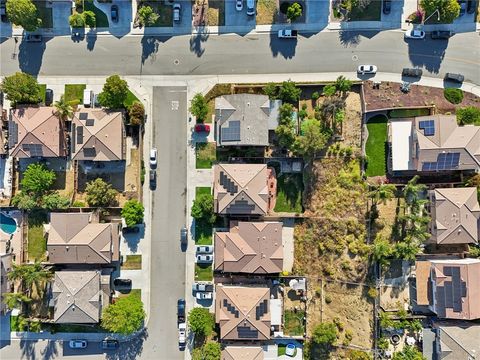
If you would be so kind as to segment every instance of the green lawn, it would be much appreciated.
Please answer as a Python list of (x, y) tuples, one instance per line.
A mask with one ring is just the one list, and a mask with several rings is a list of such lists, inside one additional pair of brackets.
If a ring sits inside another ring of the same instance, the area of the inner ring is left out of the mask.
[(69, 102), (74, 102), (78, 104), (84, 103), (83, 102), (83, 92), (86, 88), (86, 84), (66, 84), (65, 86), (65, 90), (64, 97), (65, 95), (65, 100)]
[(195, 267), (195, 281), (211, 281), (213, 278), (212, 265), (202, 265), (196, 264)]
[(366, 169), (366, 176), (370, 177), (373, 176), (381, 176), (386, 174), (386, 153), (387, 131), (387, 118), (382, 115), (377, 115), (370, 119), (367, 124), (368, 133), (368, 137), (366, 145), (366, 154), (368, 159), (368, 163)]
[(36, 7), (38, 12), (38, 16), (42, 21), (41, 28), (53, 28), (53, 23), (52, 8), (50, 7), (51, 8), (46, 7), (46, 2), (44, 1), (35, 1), (34, 4)]
[(211, 194), (211, 187), (196, 187), (196, 197), (197, 197), (203, 194)]
[(274, 210), (275, 212), (279, 212), (302, 213), (302, 203), (303, 181), (302, 174), (281, 174), (277, 179), (277, 198)]
[(381, 13), (382, 1), (372, 1), (366, 8), (362, 10), (358, 7), (353, 7), (349, 17), (349, 21), (381, 21)]
[[(210, 223), (203, 221), (199, 221), (195, 220), (195, 241), (197, 245), (211, 245), (213, 242), (213, 227)], [(211, 194), (211, 187), (196, 187), (196, 198), (203, 194)]]
[(138, 270), (142, 268), (142, 255), (126, 255), (126, 261), (125, 259), (121, 268), (127, 270)]
[(46, 240), (43, 233), (43, 224), (47, 223), (47, 213), (43, 211), (33, 211), (28, 214), (28, 256), (29, 260), (34, 260), (36, 259), (41, 260), (45, 256), (46, 248)]
[(417, 109), (395, 109), (390, 111), (388, 115), (389, 115), (389, 118), (404, 118), (409, 117), (426, 116), (430, 114), (430, 110), (426, 108), (421, 108)]
[(127, 108), (128, 108), (135, 102), (140, 102), (140, 101), (129, 89), (128, 92), (127, 98), (124, 102), (124, 106)]
[(140, 300), (141, 298), (141, 289), (133, 289), (128, 293), (124, 293), (126, 294), (120, 293), (119, 298), (124, 297), (130, 296), (130, 295), (138, 297)]
[(109, 27), (109, 23), (107, 15), (102, 11), (94, 5), (93, 0), (84, 0), (84, 10), (87, 11), (92, 11), (95, 13), (96, 23), (96, 27), (99, 28), (104, 28)]
[(300, 336), (304, 335), (305, 329), (303, 323), (303, 318), (305, 315), (305, 311), (297, 311), (296, 313), (292, 310), (284, 310), (284, 333), (287, 335), (296, 336)]
[(45, 103), (46, 89), (47, 85), (45, 84), (39, 84), (40, 96), (41, 101), (44, 103)]
[(196, 169), (208, 169), (212, 168), (213, 164), (216, 160), (216, 142), (210, 142), (206, 143), (196, 143)]

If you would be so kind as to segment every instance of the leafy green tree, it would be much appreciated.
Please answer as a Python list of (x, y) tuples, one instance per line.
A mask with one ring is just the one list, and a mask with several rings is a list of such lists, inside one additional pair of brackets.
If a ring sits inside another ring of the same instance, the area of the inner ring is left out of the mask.
[(347, 352), (347, 359), (350, 360), (372, 360), (372, 356), (368, 353), (364, 351), (360, 350), (349, 349)]
[(220, 360), (221, 358), (221, 347), (219, 343), (217, 342), (210, 341), (205, 344), (200, 348), (195, 349), (192, 355), (193, 360)]
[(278, 98), (285, 102), (291, 103), (294, 104), (298, 102), (301, 93), (301, 89), (297, 87), (296, 88), (295, 82), (289, 80), (282, 82), (282, 83), (278, 91)]
[(56, 109), (56, 115), (65, 121), (66, 120), (73, 117), (73, 107), (71, 103), (71, 102), (66, 101), (65, 96), (63, 95), (62, 94), (60, 100), (55, 102), (54, 106)]
[(85, 25), (89, 27), (90, 28), (95, 28), (96, 26), (96, 20), (95, 13), (92, 11), (84, 11), (82, 14), (84, 18)]
[(145, 110), (144, 105), (140, 102), (136, 101), (130, 106), (129, 111), (129, 121), (130, 125), (134, 125), (136, 126), (141, 125), (144, 123), (145, 115)]
[(121, 212), (122, 216), (125, 220), (127, 227), (132, 227), (143, 222), (144, 214), (144, 207), (141, 203), (133, 199), (126, 202)]
[(89, 206), (96, 207), (105, 207), (112, 206), (116, 203), (117, 191), (112, 188), (111, 184), (107, 183), (101, 178), (98, 178), (94, 180), (87, 183), (85, 192), (86, 191), (87, 195), (86, 200)]
[(371, 198), (374, 206), (378, 205), (379, 203), (384, 204), (385, 204), (395, 196), (396, 189), (395, 185), (391, 184), (379, 184), (381, 185), (374, 186), (372, 190), (368, 193), (369, 198)]
[(126, 99), (128, 95), (128, 86), (127, 82), (119, 77), (119, 75), (112, 75), (106, 79), (106, 82), (103, 87), (103, 90), (98, 96), (99, 103), (103, 106), (112, 109), (118, 109), (123, 107), (123, 104)]
[(420, 5), (425, 12), (424, 18), (426, 18), (432, 14), (438, 9), (440, 15), (440, 19), (442, 23), (450, 23), (459, 16), (460, 12), (460, 7), (459, 3), (455, 0), (421, 0)]
[(288, 124), (290, 125), (280, 125), (275, 129), (275, 133), (277, 137), (279, 145), (284, 148), (289, 149), (292, 147), (295, 142), (296, 137), (294, 127), (292, 123)]
[(337, 91), (344, 95), (349, 91), (350, 91), (352, 85), (352, 81), (351, 81), (347, 79), (342, 75), (340, 75), (336, 80), (334, 84)]
[(320, 93), (318, 91), (314, 91), (316, 92), (313, 92), (311, 97), (315, 104), (317, 101), (320, 97)]
[(318, 153), (326, 146), (328, 139), (328, 135), (322, 131), (319, 120), (314, 119), (308, 119), (303, 121), (301, 125), (301, 136), (297, 137), (293, 146), (294, 152), (303, 157), (307, 159), (311, 159), (315, 158)]
[(295, 21), (296, 19), (302, 16), (302, 7), (299, 3), (295, 2), (294, 3), (290, 5), (287, 9), (286, 15), (287, 19), (291, 22)]
[(70, 203), (70, 199), (66, 197), (62, 196), (57, 192), (56, 191), (48, 194), (45, 194), (42, 199), (43, 208), (50, 210), (65, 209), (69, 207)]
[(392, 328), (394, 323), (392, 319), (390, 317), (388, 313), (381, 311), (380, 311), (378, 315), (379, 317), (380, 327), (383, 329)]
[(372, 246), (372, 252), (373, 260), (379, 263), (384, 266), (388, 265), (389, 261), (388, 260), (392, 255), (394, 250), (392, 246), (389, 241), (381, 236), (377, 235)]
[(14, 292), (16, 293), (7, 293), (3, 294), (3, 301), (6, 307), (11, 310), (15, 309), (19, 309), (21, 308), (23, 304), (29, 303), (33, 300), (32, 299), (22, 293)]
[(265, 94), (266, 95), (270, 98), (269, 99), (273, 100), (277, 98), (278, 88), (276, 84), (271, 82), (269, 84), (268, 82), (264, 88), (263, 86), (263, 90)]
[(56, 174), (52, 171), (47, 169), (43, 164), (39, 163), (31, 163), (27, 168), (23, 174), (23, 178), (21, 181), (21, 187), (22, 191), (28, 194), (32, 194), (35, 196), (39, 196), (43, 195), (46, 191), (50, 189), (56, 178)]
[(194, 307), (189, 313), (188, 318), (189, 329), (197, 335), (207, 337), (211, 335), (213, 331), (215, 323), (213, 314), (211, 314), (207, 308)]
[(417, 175), (410, 180), (404, 188), (403, 193), (407, 205), (411, 206), (417, 204), (420, 199), (420, 193), (426, 190), (426, 186), (423, 184), (418, 184), (418, 182), (419, 176)]
[(331, 96), (335, 95), (335, 94), (337, 90), (335, 84), (327, 84), (329, 85), (325, 85), (323, 89), (323, 95), (326, 96)]
[(35, 286), (36, 292), (38, 294), (42, 292), (43, 286), (45, 282), (53, 278), (53, 273), (42, 265), (39, 259), (35, 259), (35, 263), (29, 263), (17, 265), (13, 263), (12, 270), (7, 274), (9, 280), (16, 281), (20, 281), (20, 289), (29, 297), (32, 292), (33, 286)]
[(468, 125), (466, 124), (480, 125), (480, 108), (478, 107), (472, 106), (468, 106), (466, 107), (457, 109), (456, 114), (457, 116), (457, 120), (460, 125)]
[(402, 351), (396, 352), (394, 354), (392, 360), (424, 360), (426, 359), (418, 349), (412, 346), (407, 345), (403, 347)]
[(407, 241), (403, 241), (395, 244), (394, 253), (396, 258), (410, 261), (414, 261), (416, 259), (416, 255), (421, 252), (421, 249), (419, 244), (415, 242)]
[(141, 327), (145, 318), (145, 313), (141, 299), (138, 295), (131, 294), (127, 296), (117, 299), (115, 303), (111, 304), (104, 309), (101, 320), (101, 327), (108, 331), (127, 335), (139, 330)]
[(138, 11), (138, 20), (140, 25), (142, 26), (146, 26), (153, 25), (158, 20), (159, 16), (150, 6), (142, 6)]
[(384, 337), (378, 338), (377, 345), (380, 350), (388, 350), (390, 344), (388, 339)]
[(69, 16), (69, 25), (73, 28), (84, 28), (85, 26), (85, 18), (82, 14), (78, 13), (75, 13)]
[(290, 125), (292, 122), (292, 118), (294, 110), (293, 104), (285, 103), (280, 106), (279, 111), (279, 124), (282, 125)]
[(6, 98), (11, 101), (13, 105), (22, 104), (32, 104), (37, 103), (41, 101), (40, 94), (40, 89), (37, 80), (32, 76), (28, 74), (21, 72), (17, 72), (10, 76), (5, 77), (2, 82), (0, 86), (0, 90), (6, 94)]
[(42, 23), (41, 19), (38, 16), (38, 12), (36, 7), (31, 0), (7, 0), (6, 5), (6, 11), (9, 21), (18, 26), (22, 26), (26, 31), (35, 31)]
[(12, 199), (12, 205), (22, 210), (31, 210), (38, 207), (38, 204), (36, 200), (30, 195), (29, 195), (22, 191), (21, 191), (17, 193), (16, 193), (14, 197)]
[(314, 328), (312, 335), (312, 340), (315, 344), (320, 345), (325, 345), (329, 346), (334, 344), (337, 339), (338, 333), (337, 327), (334, 323), (326, 322), (318, 325)]
[(207, 102), (205, 98), (201, 93), (197, 93), (193, 98), (191, 101), (191, 104), (189, 110), (197, 119), (199, 121), (204, 121), (208, 113), (208, 106)]
[(201, 194), (195, 199), (191, 209), (191, 216), (197, 220), (203, 220), (213, 224), (216, 220), (216, 216), (214, 213), (214, 200), (212, 194)]
[(423, 326), (420, 320), (416, 319), (415, 319), (411, 321), (409, 321), (407, 326), (408, 330), (412, 332), (417, 334), (421, 332), (423, 328)]

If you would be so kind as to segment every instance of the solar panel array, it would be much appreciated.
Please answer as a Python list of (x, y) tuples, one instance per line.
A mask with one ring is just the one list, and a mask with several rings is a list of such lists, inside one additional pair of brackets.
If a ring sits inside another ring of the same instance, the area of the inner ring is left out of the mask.
[(424, 131), (424, 135), (427, 136), (433, 136), (435, 133), (435, 124), (434, 120), (421, 120), (423, 121), (419, 121), (419, 129), (425, 130)]
[(240, 121), (236, 120), (234, 121), (229, 121), (228, 123), (228, 127), (221, 127), (221, 140), (224, 141), (239, 141), (241, 140), (240, 127)]
[(77, 134), (77, 138), (76, 140), (77, 144), (83, 144), (83, 126), (77, 126), (76, 128)]
[(256, 308), (256, 320), (260, 320), (263, 315), (267, 313), (268, 313), (268, 300), (265, 299), (264, 301), (259, 304)]
[(83, 153), (85, 157), (92, 157), (92, 158), (96, 156), (96, 149), (94, 148), (83, 148)]
[(222, 170), (220, 173), (220, 177), (219, 181), (221, 186), (228, 192), (232, 195), (238, 192), (238, 187)]
[(31, 157), (39, 157), (43, 156), (43, 149), (41, 144), (23, 144), (22, 146), (22, 150), (30, 154)]
[(238, 326), (237, 328), (238, 338), (247, 339), (257, 339), (258, 337), (258, 330), (254, 329), (248, 326)]
[(440, 317), (446, 317), (446, 309), (451, 309), (455, 312), (461, 312), (463, 308), (462, 299), (467, 296), (467, 291), (466, 282), (461, 279), (460, 267), (446, 266), (443, 270), (444, 275), (450, 277), (450, 280), (443, 281), (443, 286), (437, 286), (436, 298), (437, 302), (437, 315)]
[(8, 123), (9, 144), (9, 147), (12, 148), (18, 143), (18, 124), (15, 122), (11, 120)]
[(235, 318), (239, 318), (239, 312), (234, 305), (230, 304), (227, 299), (224, 299), (223, 304), (223, 305), (231, 314), (235, 316)]
[(255, 205), (247, 203), (249, 202), (245, 200), (237, 200), (229, 206), (226, 211), (226, 213), (231, 214), (246, 214), (251, 213), (255, 210)]
[(460, 153), (442, 153), (437, 156), (437, 162), (424, 162), (422, 165), (422, 171), (433, 171), (450, 170), (454, 170), (458, 168), (459, 164), (460, 157)]

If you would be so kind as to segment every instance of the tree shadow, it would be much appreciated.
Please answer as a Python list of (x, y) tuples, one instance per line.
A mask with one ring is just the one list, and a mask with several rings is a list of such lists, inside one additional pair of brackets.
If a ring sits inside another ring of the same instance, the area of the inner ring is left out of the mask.
[(194, 53), (197, 57), (201, 57), (205, 51), (205, 48), (203, 47), (203, 43), (207, 41), (209, 37), (209, 33), (206, 27), (199, 27), (197, 33), (193, 34), (192, 35), (190, 39), (190, 51)]
[(153, 61), (155, 55), (158, 51), (159, 43), (158, 39), (152, 36), (144, 36), (141, 41), (142, 47), (142, 66), (148, 58), (152, 57), (151, 61)]
[(93, 51), (97, 38), (97, 33), (92, 29), (90, 29), (86, 36), (87, 44), (87, 48), (89, 51)]
[(424, 40), (409, 39), (404, 40), (408, 45), (408, 53), (410, 61), (413, 66), (421, 68), (424, 67), (428, 71), (432, 73), (438, 74), (442, 62), (445, 56), (446, 50), (448, 46), (448, 41), (439, 41), (423, 39)]
[(119, 348), (113, 352), (106, 354), (106, 360), (132, 360), (137, 359), (140, 354), (142, 353), (143, 349), (143, 345), (145, 341), (148, 337), (148, 331), (145, 329), (140, 332), (134, 338), (129, 341), (125, 342), (121, 342)]
[(277, 57), (279, 54), (286, 59), (292, 59), (295, 55), (296, 51), (296, 47), (298, 42), (297, 38), (286, 39), (278, 38), (278, 32), (270, 32), (270, 47), (273, 57)]
[(39, 74), (42, 63), (43, 55), (46, 49), (46, 41), (44, 37), (43, 40), (37, 43), (35, 42), (27, 42), (24, 40), (21, 41), (18, 48), (18, 57), (19, 67), (22, 72), (28, 73), (35, 76)]
[(20, 358), (32, 359), (36, 359), (35, 352), (35, 346), (37, 342), (38, 341), (26, 340), (23, 337), (20, 341), (20, 344), (21, 354)]
[(57, 345), (58, 342), (56, 341), (49, 340), (46, 347), (42, 350), (40, 352), (43, 360), (47, 360), (52, 359), (59, 355)]
[(342, 22), (341, 24), (341, 28), (339, 32), (339, 39), (341, 44), (345, 47), (355, 47), (359, 45), (361, 41), (361, 37), (364, 37), (370, 39), (377, 35), (380, 31), (376, 30), (368, 31), (362, 30), (364, 31), (350, 30), (348, 28), (348, 23)]

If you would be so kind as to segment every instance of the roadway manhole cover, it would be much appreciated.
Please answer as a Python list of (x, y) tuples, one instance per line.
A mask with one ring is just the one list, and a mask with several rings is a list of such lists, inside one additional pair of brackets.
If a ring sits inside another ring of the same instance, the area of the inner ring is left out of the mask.
[(174, 65), (179, 65), (180, 61), (177, 59), (174, 60)]
[(353, 55), (352, 58), (353, 61), (358, 61), (358, 56), (357, 55)]

